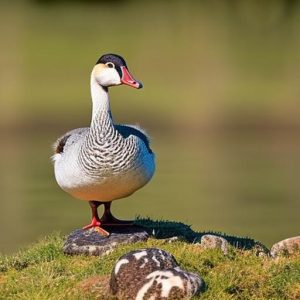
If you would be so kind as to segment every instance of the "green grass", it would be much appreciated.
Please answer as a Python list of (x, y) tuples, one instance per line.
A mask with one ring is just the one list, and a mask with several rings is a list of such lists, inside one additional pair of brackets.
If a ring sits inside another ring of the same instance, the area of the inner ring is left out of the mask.
[[(0, 299), (86, 299), (105, 298), (101, 292), (105, 292), (103, 288), (115, 263), (120, 256), (131, 250), (144, 247), (158, 247), (172, 253), (183, 268), (189, 271), (197, 273), (205, 280), (207, 288), (203, 295), (194, 299), (300, 299), (300, 252), (290, 257), (281, 257), (275, 260), (266, 256), (258, 258), (255, 248), (248, 250), (243, 250), (232, 247), (227, 255), (223, 255), (220, 250), (202, 250), (195, 244), (182, 241), (167, 243), (162, 239), (151, 238), (147, 241), (130, 245), (121, 246), (105, 257), (67, 256), (63, 254), (62, 249), (64, 238), (60, 234), (55, 233), (24, 250), (12, 256), (0, 256)], [(184, 236), (193, 234), (188, 226), (181, 226), (182, 224), (163, 221), (162, 226), (170, 229), (172, 233), (180, 233)], [(88, 278), (98, 275), (103, 281), (89, 289)], [(155, 225), (148, 220), (148, 228)]]

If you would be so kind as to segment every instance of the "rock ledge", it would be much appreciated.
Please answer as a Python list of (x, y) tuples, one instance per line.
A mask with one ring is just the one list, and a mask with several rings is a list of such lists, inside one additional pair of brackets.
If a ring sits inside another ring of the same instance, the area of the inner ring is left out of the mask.
[(101, 235), (93, 229), (86, 230), (80, 229), (75, 230), (68, 236), (63, 248), (65, 254), (73, 255), (80, 254), (101, 256), (109, 253), (120, 244), (124, 244), (133, 243), (140, 241), (146, 241), (149, 237), (148, 233), (142, 228), (138, 226), (122, 227), (115, 226), (109, 228), (110, 233), (111, 233), (109, 237), (105, 237)]

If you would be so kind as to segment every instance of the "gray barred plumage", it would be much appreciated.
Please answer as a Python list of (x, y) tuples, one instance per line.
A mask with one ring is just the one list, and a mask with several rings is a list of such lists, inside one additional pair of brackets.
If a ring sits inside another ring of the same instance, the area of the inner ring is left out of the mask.
[(91, 127), (85, 141), (82, 145), (78, 157), (79, 164), (84, 172), (89, 176), (102, 177), (111, 176), (115, 174), (125, 173), (131, 169), (139, 166), (138, 162), (142, 160), (145, 147), (137, 137), (131, 134), (128, 138), (124, 138), (113, 123), (110, 115), (104, 111), (100, 111), (91, 125)]

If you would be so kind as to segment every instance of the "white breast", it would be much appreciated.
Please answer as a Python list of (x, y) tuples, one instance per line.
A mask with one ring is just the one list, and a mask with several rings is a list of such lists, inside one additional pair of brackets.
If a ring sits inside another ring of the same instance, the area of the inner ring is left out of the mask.
[(134, 192), (146, 184), (153, 176), (155, 169), (155, 159), (154, 154), (149, 153), (141, 158), (140, 162), (137, 163), (131, 168), (125, 172), (120, 171), (119, 173), (107, 174), (104, 176), (90, 176), (79, 166), (76, 154), (76, 147), (73, 151), (69, 151), (67, 155), (61, 154), (56, 154), (54, 167), (56, 180), (61, 188), (75, 197), (80, 199), (90, 201), (88, 200), (110, 201), (129, 196)]

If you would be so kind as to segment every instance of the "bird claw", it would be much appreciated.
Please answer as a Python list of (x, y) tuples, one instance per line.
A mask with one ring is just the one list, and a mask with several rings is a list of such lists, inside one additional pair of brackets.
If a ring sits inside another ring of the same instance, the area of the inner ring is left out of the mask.
[(108, 232), (99, 226), (100, 227), (94, 227), (95, 232), (96, 231), (101, 235), (107, 237), (110, 235), (109, 232)]
[(108, 236), (111, 234), (101, 227), (102, 223), (103, 222), (101, 222), (95, 218), (93, 218), (91, 223), (83, 227), (83, 230), (93, 229), (99, 233), (100, 234), (104, 236)]

